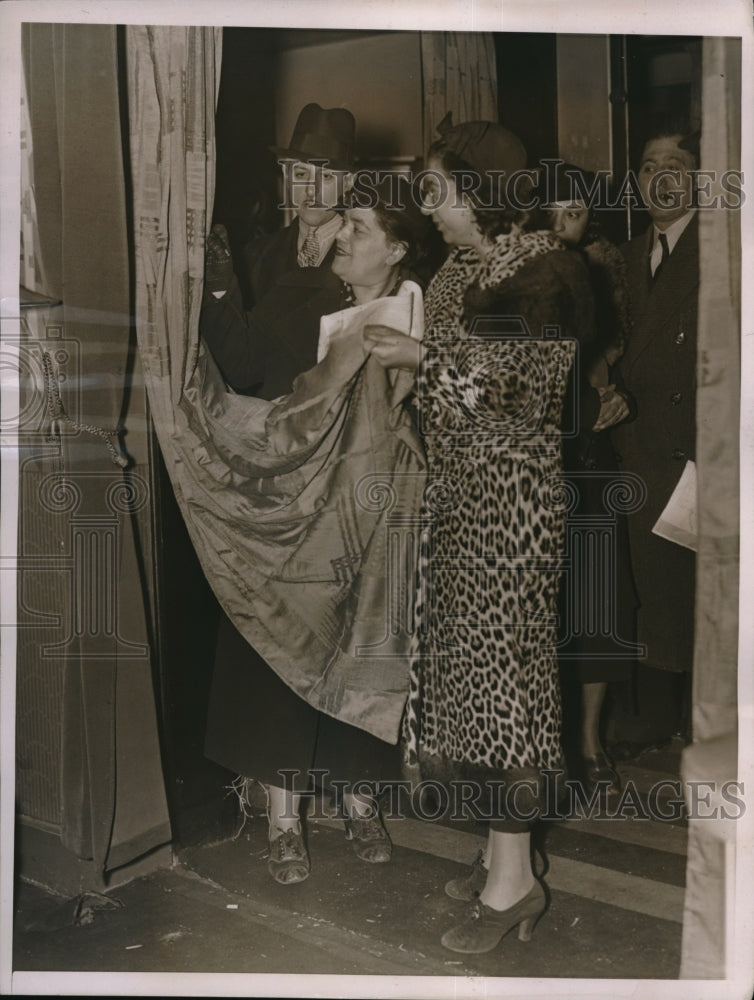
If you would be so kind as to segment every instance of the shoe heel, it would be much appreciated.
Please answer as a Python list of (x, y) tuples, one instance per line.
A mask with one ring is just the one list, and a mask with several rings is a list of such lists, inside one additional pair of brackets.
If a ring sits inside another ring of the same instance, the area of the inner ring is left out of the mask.
[(518, 940), (524, 942), (530, 941), (535, 926), (541, 914), (526, 918), (520, 922), (518, 929)]

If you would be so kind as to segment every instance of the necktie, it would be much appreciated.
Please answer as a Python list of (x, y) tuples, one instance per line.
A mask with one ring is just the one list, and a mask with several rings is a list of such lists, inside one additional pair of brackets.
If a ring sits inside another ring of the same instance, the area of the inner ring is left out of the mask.
[(320, 246), (316, 230), (310, 230), (303, 243), (297, 259), (299, 266), (304, 267), (315, 267), (319, 265), (320, 250)]
[(656, 280), (662, 268), (670, 254), (666, 233), (660, 233), (658, 236), (658, 243), (661, 248), (661, 256), (659, 260), (656, 264), (652, 276), (653, 280)]

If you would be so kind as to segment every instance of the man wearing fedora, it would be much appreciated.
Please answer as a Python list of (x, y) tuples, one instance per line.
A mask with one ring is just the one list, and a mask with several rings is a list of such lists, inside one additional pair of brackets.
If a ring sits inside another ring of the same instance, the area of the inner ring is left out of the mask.
[(341, 222), (337, 209), (350, 185), (354, 159), (355, 123), (353, 115), (344, 108), (324, 109), (316, 103), (309, 103), (300, 111), (289, 147), (273, 147), (283, 171), (285, 207), (295, 211), (296, 216), (290, 226), (247, 244), (243, 251), (250, 286), (255, 304), (275, 285), (280, 277), (297, 268), (323, 267), (323, 274), (329, 274), (328, 266), (334, 254), (334, 241)]
[(289, 147), (272, 147), (283, 167), (284, 203), (296, 211), (291, 225), (247, 244), (243, 258), (255, 304), (248, 313), (245, 309), (224, 226), (214, 226), (207, 242), (205, 269), (205, 292), (199, 330), (209, 345), (228, 383), (236, 390), (270, 399), (288, 392), (295, 376), (316, 364), (316, 334), (321, 316), (343, 308), (341, 283), (330, 267), (335, 254), (335, 238), (343, 222), (339, 210), (352, 181), (355, 127), (353, 115), (344, 108), (324, 109), (312, 102), (300, 111)]

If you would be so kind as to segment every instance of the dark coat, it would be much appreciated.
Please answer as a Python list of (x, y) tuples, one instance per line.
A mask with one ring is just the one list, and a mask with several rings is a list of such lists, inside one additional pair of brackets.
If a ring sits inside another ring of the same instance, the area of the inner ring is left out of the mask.
[[(600, 236), (583, 250), (595, 299), (596, 338), (592, 348), (582, 352), (579, 391), (579, 433), (564, 442), (564, 467), (579, 500), (569, 514), (569, 568), (564, 577), (561, 612), (564, 643), (560, 648), (563, 688), (576, 680), (581, 684), (625, 680), (631, 677), (631, 662), (635, 657), (635, 622), (637, 601), (632, 575), (626, 517), (622, 512), (615, 485), (620, 479), (610, 428), (596, 432), (592, 431), (598, 394), (589, 381), (589, 374), (595, 362), (602, 361), (605, 352), (627, 342), (630, 329), (625, 261), (618, 248)], [(635, 419), (635, 402), (615, 371), (605, 368), (608, 383), (615, 384), (629, 406), (628, 420)]]
[(670, 497), (688, 460), (695, 457), (697, 334), (697, 303), (699, 279), (698, 218), (694, 218), (688, 225), (656, 280), (650, 281), (649, 263), (652, 235), (651, 230), (622, 247), (627, 264), (634, 325), (628, 346), (620, 365), (622, 376), (636, 401), (637, 419), (615, 428), (613, 438), (621, 467), (641, 477), (647, 489), (646, 504), (628, 517), (632, 559), (640, 607), (638, 615), (638, 641), (647, 645), (646, 664), (676, 671), (692, 669), (695, 557), (692, 551), (653, 535), (651, 530)]
[(251, 311), (245, 313), (238, 284), (235, 280), (226, 295), (218, 300), (206, 295), (200, 319), (200, 331), (227, 383), (236, 391), (270, 400), (289, 393), (295, 377), (316, 365), (320, 317), (344, 307), (342, 284), (327, 265), (316, 268), (294, 268), (279, 277), (276, 283)]
[(281, 278), (299, 270), (315, 270), (328, 271), (335, 253), (335, 246), (334, 242), (320, 266), (315, 269), (300, 269), (297, 262), (298, 252), (299, 220), (296, 216), (289, 226), (269, 235), (250, 241), (244, 248), (243, 254), (246, 283), (251, 293), (251, 305), (260, 303)]

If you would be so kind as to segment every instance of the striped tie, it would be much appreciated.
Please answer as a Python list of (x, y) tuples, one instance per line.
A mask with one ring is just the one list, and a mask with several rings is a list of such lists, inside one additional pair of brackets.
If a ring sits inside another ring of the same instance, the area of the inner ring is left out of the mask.
[(319, 265), (320, 251), (320, 246), (316, 230), (311, 230), (305, 239), (297, 258), (299, 267), (315, 267)]

